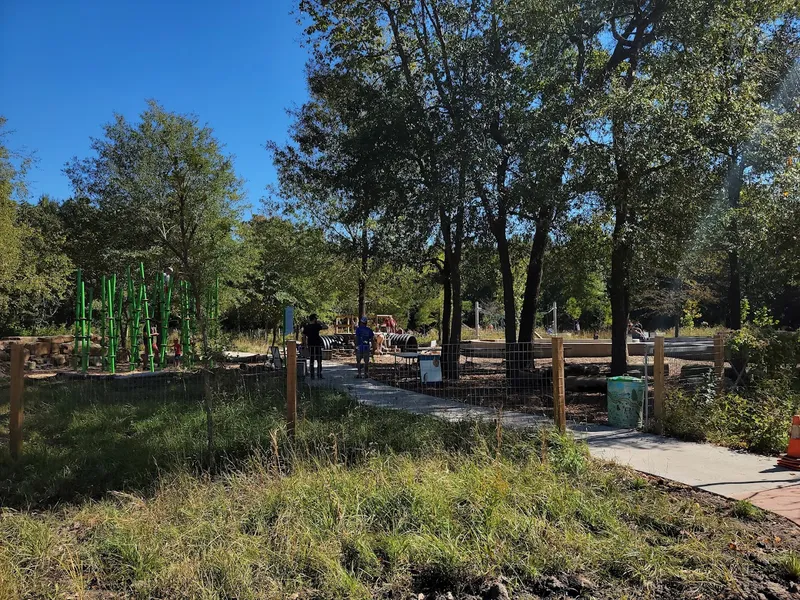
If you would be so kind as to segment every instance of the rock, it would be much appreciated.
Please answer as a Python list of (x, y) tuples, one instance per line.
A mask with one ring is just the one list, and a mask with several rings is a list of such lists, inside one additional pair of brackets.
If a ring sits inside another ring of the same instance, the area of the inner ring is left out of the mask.
[(781, 585), (774, 582), (767, 582), (762, 592), (769, 600), (791, 600), (791, 596), (787, 589)]
[(61, 344), (68, 344), (74, 342), (74, 336), (70, 335), (63, 335), (59, 336), (55, 336), (50, 339), (51, 343), (60, 345)]
[(496, 582), (492, 584), (483, 592), (482, 596), (483, 600), (510, 600), (510, 596), (506, 587), (502, 582)]
[(58, 367), (63, 367), (67, 362), (67, 358), (66, 356), (62, 354), (57, 354), (59, 355), (54, 355), (52, 358), (53, 364)]
[(0, 350), (0, 362), (6, 362), (10, 361), (10, 353), (4, 350)]
[(548, 576), (540, 579), (537, 586), (543, 595), (552, 594), (562, 594), (569, 588), (562, 581), (554, 576)]
[(89, 365), (91, 366), (98, 367), (102, 365), (102, 357), (98, 356), (90, 356), (89, 361)]
[(800, 593), (800, 585), (796, 582), (790, 582), (788, 590), (793, 593)]
[(102, 352), (102, 346), (98, 343), (92, 343), (89, 348), (89, 352), (90, 356), (100, 356)]
[(569, 587), (574, 589), (580, 592), (587, 591), (595, 589), (595, 585), (591, 580), (586, 577), (582, 575), (576, 575), (568, 577), (568, 583)]
[(39, 341), (35, 343), (35, 349), (34, 353), (38, 356), (46, 356), (50, 354), (52, 345), (50, 341)]
[(29, 371), (31, 370), (35, 370), (37, 366), (36, 362), (32, 361), (27, 361), (25, 364), (24, 368)]

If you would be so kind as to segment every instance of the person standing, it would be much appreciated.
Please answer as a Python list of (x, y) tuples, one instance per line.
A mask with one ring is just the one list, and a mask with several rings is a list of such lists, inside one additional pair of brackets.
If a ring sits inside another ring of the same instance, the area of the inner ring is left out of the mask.
[(310, 361), (310, 377), (314, 380), (314, 366), (316, 360), (317, 366), (317, 377), (322, 379), (322, 355), (323, 343), (320, 334), (321, 331), (329, 329), (327, 325), (319, 321), (316, 314), (309, 315), (309, 322), (302, 328), (303, 340), (303, 344), (308, 350)]
[(360, 320), (360, 325), (355, 329), (356, 351), (356, 357), (358, 373), (356, 378), (362, 378), (362, 369), (361, 364), (363, 359), (364, 367), (364, 378), (368, 378), (368, 373), (372, 341), (374, 337), (374, 332), (367, 324), (368, 320), (366, 316), (362, 316)]

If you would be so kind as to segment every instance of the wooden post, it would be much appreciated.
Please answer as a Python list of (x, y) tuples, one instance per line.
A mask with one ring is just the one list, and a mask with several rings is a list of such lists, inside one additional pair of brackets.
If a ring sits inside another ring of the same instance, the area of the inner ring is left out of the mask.
[(11, 354), (10, 373), (11, 379), (10, 392), (9, 441), (10, 452), (12, 459), (18, 459), (21, 452), (23, 438), (22, 434), (23, 418), (24, 364), (24, 346), (21, 344), (14, 344), (11, 348)]
[(296, 428), (297, 413), (296, 400), (297, 376), (297, 344), (296, 340), (287, 340), (286, 345), (287, 350), (286, 363), (286, 372), (287, 380), (286, 384), (287, 404), (287, 430), (290, 438), (294, 439)]
[(724, 381), (725, 351), (725, 338), (723, 333), (719, 332), (714, 336), (714, 369), (715, 381), (717, 385), (717, 389), (722, 390)]
[(207, 442), (208, 464), (211, 469), (215, 469), (214, 437), (213, 414), (213, 395), (211, 381), (211, 373), (207, 368), (203, 368), (203, 373), (204, 403), (206, 415), (207, 427)]
[(654, 342), (653, 378), (654, 386), (654, 414), (656, 419), (658, 431), (663, 433), (663, 425), (665, 418), (664, 391), (664, 375), (665, 371), (664, 340), (664, 336), (656, 336)]
[(562, 434), (566, 431), (565, 387), (564, 365), (563, 342), (563, 338), (559, 337), (551, 337), (552, 349), (553, 392), (554, 404), (554, 421), (556, 426)]

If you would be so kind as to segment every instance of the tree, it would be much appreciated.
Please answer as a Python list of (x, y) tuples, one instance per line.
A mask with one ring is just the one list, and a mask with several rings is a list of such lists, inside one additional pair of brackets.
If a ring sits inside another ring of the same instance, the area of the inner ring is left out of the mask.
[[(72, 267), (70, 262), (62, 253), (63, 236), (58, 229), (58, 223), (48, 218), (52, 202), (45, 198), (36, 207), (23, 204), (27, 194), (25, 175), (34, 158), (30, 155), (13, 152), (4, 143), (0, 143), (0, 333), (18, 332), (22, 328), (37, 328), (49, 322), (66, 293), (68, 275)], [(6, 120), (0, 117), (0, 142), (6, 134), (3, 130)]]
[(237, 284), (236, 302), (230, 307), (227, 316), (228, 323), (272, 330), (274, 338), (282, 323), (284, 306), (293, 305), (298, 317), (314, 312), (331, 317), (340, 295), (339, 282), (353, 278), (353, 270), (337, 258), (335, 250), (325, 239), (321, 231), (277, 216), (254, 215), (242, 228), (243, 244), (254, 256), (253, 265), (244, 279)]
[(753, 195), (748, 200), (750, 206), (743, 206), (743, 196), (749, 188), (770, 188), (787, 180), (786, 171), (791, 169), (791, 157), (797, 154), (800, 143), (800, 120), (798, 116), (800, 40), (800, 17), (796, 3), (790, 1), (754, 2), (720, 5), (714, 19), (707, 24), (706, 34), (715, 44), (697, 58), (706, 72), (713, 75), (707, 92), (711, 115), (701, 131), (703, 141), (716, 157), (715, 169), (724, 197), (725, 213), (719, 232), (725, 231), (719, 244), (727, 256), (727, 326), (733, 329), (740, 329), (744, 262), (748, 262), (747, 239), (753, 231), (746, 213), (754, 214)]
[(93, 156), (82, 160), (74, 159), (66, 168), (79, 202), (85, 198), (97, 211), (104, 229), (96, 232), (98, 243), (106, 247), (106, 254), (121, 256), (123, 261), (147, 259), (150, 269), (176, 265), (177, 275), (191, 283), (198, 311), (202, 308), (202, 292), (220, 275), (224, 284), (240, 281), (247, 269), (247, 254), (239, 252), (240, 242), (235, 234), (241, 217), (241, 181), (235, 174), (232, 158), (224, 154), (210, 127), (200, 125), (196, 117), (168, 112), (151, 100), (137, 123), (129, 123), (121, 114), (104, 127), (104, 138), (92, 139)]
[[(308, 77), (313, 99), (293, 113), (294, 120), (290, 132), (292, 143), (283, 147), (271, 142), (267, 144), (278, 172), (279, 188), (287, 214), (314, 222), (335, 245), (344, 259), (358, 265), (358, 314), (365, 314), (368, 280), (371, 273), (380, 267), (390, 249), (386, 241), (391, 239), (394, 250), (402, 239), (390, 234), (397, 224), (386, 218), (387, 208), (397, 204), (397, 196), (402, 193), (395, 177), (396, 171), (392, 166), (396, 156), (398, 115), (387, 106), (383, 85), (366, 82), (358, 74), (331, 72), (324, 63), (311, 63)], [(403, 255), (394, 251), (394, 259)]]

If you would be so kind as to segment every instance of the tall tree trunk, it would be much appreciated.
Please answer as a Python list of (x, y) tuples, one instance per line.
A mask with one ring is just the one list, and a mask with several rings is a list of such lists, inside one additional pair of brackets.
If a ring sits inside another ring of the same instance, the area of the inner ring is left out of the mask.
[(530, 345), (533, 339), (538, 301), (541, 285), (545, 252), (554, 216), (554, 207), (546, 206), (539, 210), (536, 223), (536, 228), (532, 242), (526, 277), (526, 281), (520, 314), (519, 339), (520, 344)]
[(449, 262), (445, 259), (442, 271), (443, 293), (443, 304), (441, 313), (440, 332), (439, 330), (441, 344), (445, 345), (449, 343), (450, 333), (450, 325), (452, 310), (452, 287), (450, 275), (450, 269)]
[[(458, 378), (458, 365), (460, 354), (460, 345), (462, 329), (461, 300), (461, 278), (460, 267), (465, 213), (463, 195), (459, 194), (460, 204), (456, 211), (455, 218), (451, 219), (444, 207), (440, 207), (440, 216), (444, 245), (445, 260), (448, 265), (451, 293), (451, 304), (452, 308), (449, 335), (444, 341), (445, 345), (442, 352), (443, 377), (450, 379)], [(463, 191), (463, 184), (458, 190)]]
[(362, 228), (360, 247), (361, 257), (361, 261), (358, 285), (358, 317), (366, 315), (366, 295), (367, 273), (369, 264), (369, 248), (367, 227), (365, 222)]
[(492, 228), (496, 240), (503, 288), (503, 297), (505, 325), (505, 338), (506, 344), (510, 347), (514, 345), (516, 341), (516, 304), (514, 290), (514, 284), (513, 273), (509, 249), (509, 243), (506, 235), (505, 226), (505, 219), (501, 222), (496, 222)]
[[(742, 299), (740, 266), (738, 251), (739, 240), (737, 215), (733, 214), (730, 221), (728, 240), (731, 245), (728, 254), (729, 283), (728, 292), (728, 302), (727, 327), (734, 330), (742, 329), (741, 310)], [(739, 208), (744, 172), (744, 158), (734, 150), (734, 157), (731, 161), (731, 165), (726, 183), (726, 193), (730, 210), (734, 211)]]
[[(627, 338), (630, 307), (630, 262), (632, 258), (631, 245), (633, 241), (629, 230), (629, 220), (633, 217), (629, 213), (629, 195), (631, 191), (630, 171), (628, 167), (624, 120), (614, 113), (611, 124), (612, 143), (616, 173), (616, 183), (613, 195), (615, 214), (614, 230), (612, 234), (611, 267), (609, 286), (612, 320), (611, 374), (615, 376), (627, 374)], [(632, 60), (626, 79), (626, 87), (631, 88), (636, 63)]]
[[(625, 230), (627, 220), (626, 201), (618, 202), (615, 218), (615, 227), (612, 237), (611, 270), (609, 289), (612, 317), (612, 343), (611, 374), (615, 376), (627, 374), (627, 338), (630, 307), (629, 276), (629, 268), (631, 257), (629, 242), (626, 238)], [(618, 194), (624, 194), (626, 190), (618, 190)]]

